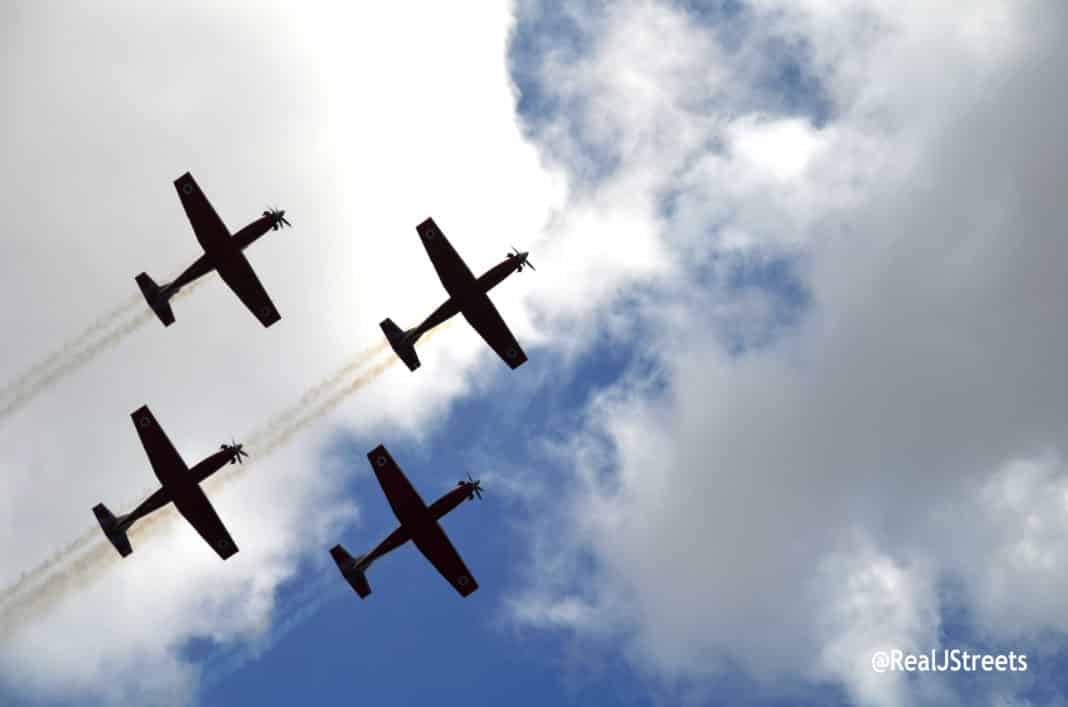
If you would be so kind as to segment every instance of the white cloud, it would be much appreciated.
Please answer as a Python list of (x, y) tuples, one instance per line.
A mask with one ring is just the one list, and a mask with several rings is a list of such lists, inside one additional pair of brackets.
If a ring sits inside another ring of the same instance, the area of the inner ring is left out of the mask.
[[(629, 87), (656, 84), (648, 113), (614, 112), (612, 145), (640, 145), (652, 126), (675, 120), (681, 98), (695, 93), (716, 99), (685, 112), (686, 129), (664, 150), (621, 150), (614, 171), (587, 191), (639, 184), (629, 204), (674, 196), (673, 218), (656, 222), (645, 240), (684, 276), (646, 283), (637, 310), (661, 337), (649, 347), (666, 370), (667, 389), (626, 380), (591, 403), (584, 429), (563, 442), (583, 484), (573, 485), (562, 518), (550, 516), (534, 543), (534, 586), (515, 600), (519, 619), (541, 625), (571, 624), (581, 635), (622, 635), (638, 664), (663, 675), (714, 679), (726, 665), (742, 665), (756, 681), (832, 680), (863, 706), (951, 703), (956, 699), (946, 683), (874, 677), (867, 663), (872, 647), (894, 642), (923, 650), (940, 647), (940, 580), (960, 580), (974, 628), (997, 645), (1065, 631), (1055, 597), (1065, 591), (1064, 424), (1068, 411), (1068, 338), (1064, 334), (1064, 166), (1068, 151), (1056, 118), (1065, 110), (1064, 11), (1042, 3), (912, 4), (759, 2), (744, 12), (738, 52), (682, 53), (691, 69), (664, 73), (629, 47), (616, 28), (667, 12), (658, 46), (703, 47), (720, 33), (665, 5), (626, 3), (584, 26), (595, 35), (591, 56), (570, 62), (564, 98), (578, 85), (593, 96), (616, 90), (596, 69), (611, 64)], [(740, 258), (793, 255), (810, 303), (800, 324), (737, 356), (725, 353), (723, 331), (738, 325), (775, 327), (759, 308), (743, 307), (716, 280), (694, 276), (687, 265), (707, 265), (727, 247)], [(774, 90), (748, 82), (782, 57), (761, 53), (775, 40), (789, 44), (819, 81), (831, 110), (824, 123), (768, 112)], [(553, 137), (589, 130), (591, 116), (562, 113), (538, 131), (551, 153), (570, 161)], [(690, 81), (709, 63), (707, 81)], [(546, 76), (562, 72), (549, 61)]]
[(727, 130), (728, 141), (734, 156), (732, 166), (744, 170), (748, 167), (764, 173), (776, 181), (794, 181), (802, 177), (806, 168), (821, 146), (818, 137), (804, 119), (792, 118), (766, 120), (759, 116), (747, 116), (732, 123)]

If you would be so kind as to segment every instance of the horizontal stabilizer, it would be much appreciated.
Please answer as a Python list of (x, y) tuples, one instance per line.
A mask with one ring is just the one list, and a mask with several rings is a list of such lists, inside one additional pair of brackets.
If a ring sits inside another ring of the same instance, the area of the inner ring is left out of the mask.
[(161, 289), (144, 271), (135, 278), (138, 285), (149, 306), (165, 326), (169, 326), (174, 323), (175, 318), (167, 297)]
[(342, 575), (361, 598), (365, 598), (372, 592), (364, 572), (367, 566), (361, 566), (364, 556), (353, 558), (340, 544), (333, 547), (330, 552)]
[(120, 525), (123, 519), (115, 517), (104, 504), (100, 503), (92, 509), (100, 525), (106, 536), (123, 558), (132, 553), (132, 547), (126, 534)]
[(420, 367), (420, 362), (414, 348), (414, 344), (409, 337), (409, 333), (402, 330), (388, 317), (379, 324), (396, 355), (406, 364), (410, 371), (414, 371)]

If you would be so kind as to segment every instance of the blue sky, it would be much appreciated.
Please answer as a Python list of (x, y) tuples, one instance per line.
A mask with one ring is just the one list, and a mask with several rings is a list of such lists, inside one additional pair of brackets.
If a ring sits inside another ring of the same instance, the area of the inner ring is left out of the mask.
[[(12, 165), (0, 185), (20, 205), (0, 246), (0, 314), (19, 336), (0, 356), (0, 383), (14, 381), (24, 397), (0, 417), (0, 585), (20, 587), (0, 617), (0, 705), (264, 705), (361, 700), (378, 704), (804, 705), (1054, 707), (1062, 704), (1068, 562), (1067, 336), (1063, 322), (1063, 166), (1068, 160), (1054, 117), (1064, 113), (1064, 12), (1042, 4), (979, 0), (965, 8), (853, 0), (833, 9), (815, 0), (665, 2), (501, 2), (476, 9), (413, 7), (230, 10), (117, 6), (102, 11), (8, 8), (2, 35), (14, 56), (0, 82), (10, 100), (0, 139)], [(63, 580), (74, 555), (60, 553), (39, 586), (23, 592), (18, 577), (84, 533), (94, 502), (120, 503), (152, 481), (127, 416), (147, 401), (191, 463), (233, 434), (248, 441), (255, 461), (209, 492), (242, 551), (220, 564), (182, 524), (134, 541), (135, 553)], [(461, 319), (419, 346), (423, 369), (388, 368), (335, 399), (317, 385), (356, 360), (371, 367), (381, 318), (411, 327), (445, 297), (413, 229), (431, 214), (477, 273), (516, 245), (539, 267), (510, 278), (491, 295), (531, 359), (509, 372)], [(196, 251), (169, 182), (190, 169), (232, 228), (270, 203), (285, 207), (295, 227), (259, 242), (249, 257), (284, 318), (264, 332), (216, 280), (175, 305), (176, 326), (138, 323), (131, 274), (176, 272)], [(375, 564), (368, 576), (374, 594), (361, 602), (326, 553), (338, 541), (356, 555), (378, 543), (396, 524), (364, 455), (384, 442), (428, 503), (468, 474), (483, 480), (485, 500), (464, 503), (442, 523), (481, 586), (462, 600), (410, 544)], [(1027, 674), (876, 675), (868, 663), (873, 650), (1028, 652)], [(299, 401), (300, 435), (269, 416)], [(128, 308), (79, 340), (70, 336), (124, 301)], [(64, 341), (69, 342), (41, 372), (20, 376)]]

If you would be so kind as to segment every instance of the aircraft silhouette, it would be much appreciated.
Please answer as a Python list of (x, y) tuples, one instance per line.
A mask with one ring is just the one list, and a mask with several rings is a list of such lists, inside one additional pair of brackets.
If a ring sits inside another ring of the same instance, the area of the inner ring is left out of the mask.
[(369, 552), (354, 559), (340, 544), (334, 546), (330, 552), (342, 575), (361, 598), (365, 598), (372, 592), (365, 573), (374, 561), (411, 540), (429, 561), (462, 596), (466, 597), (479, 587), (476, 582), (437, 521), (465, 500), (481, 497), (480, 482), (470, 478), (459, 481), (457, 487), (427, 506), (382, 444), (367, 454), (372, 468), (394, 513), (401, 525)]
[(432, 219), (428, 218), (417, 226), (417, 230), (449, 298), (415, 328), (403, 332), (389, 317), (379, 324), (394, 351), (412, 372), (421, 365), (414, 347), (417, 340), (429, 330), (460, 313), (510, 368), (515, 369), (528, 359), (489, 298), (487, 293), (513, 272), (521, 272), (524, 266), (534, 267), (529, 261), (529, 253), (516, 250), (507, 254), (506, 258), (481, 276), (476, 278)]
[(172, 502), (193, 527), (224, 560), (238, 552), (236, 545), (200, 487), (201, 483), (228, 463), (233, 464), (248, 456), (239, 443), (222, 444), (220, 450), (189, 469), (184, 462), (146, 405), (133, 412), (131, 417), (153, 469), (162, 486), (130, 513), (116, 518), (102, 502), (92, 509), (106, 536), (123, 558), (133, 552), (126, 532), (136, 521)]
[(144, 271), (135, 279), (148, 304), (165, 326), (170, 326), (175, 320), (169, 301), (181, 288), (213, 270), (217, 271), (223, 280), (266, 328), (281, 318), (242, 251), (269, 231), (292, 225), (285, 217), (285, 210), (266, 209), (260, 218), (246, 226), (232, 236), (190, 173), (186, 172), (175, 181), (174, 185), (197, 238), (205, 253), (171, 283), (159, 287)]

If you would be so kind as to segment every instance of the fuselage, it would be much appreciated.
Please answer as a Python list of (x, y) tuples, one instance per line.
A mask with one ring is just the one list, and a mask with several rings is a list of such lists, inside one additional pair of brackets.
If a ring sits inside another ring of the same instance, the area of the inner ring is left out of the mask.
[[(471, 486), (461, 484), (435, 501), (428, 508), (432, 517), (437, 521), (455, 508), (472, 495)], [(411, 538), (405, 527), (400, 526), (381, 542), (362, 559), (361, 565), (365, 567), (370, 565), (374, 560), (401, 546)]]
[[(226, 258), (228, 254), (226, 250), (207, 252), (200, 257), (170, 284), (164, 286), (161, 290), (168, 297), (172, 296), (180, 289), (215, 269), (219, 259)], [(234, 252), (242, 251), (269, 231), (277, 223), (275, 218), (270, 215), (265, 215), (249, 224), (225, 241), (227, 250)]]
[[(198, 463), (189, 470), (188, 477), (190, 483), (199, 484), (219, 470), (234, 458), (234, 452), (230, 449), (222, 449)], [(122, 517), (121, 524), (123, 530), (127, 529), (137, 520), (144, 517), (173, 501), (170, 489), (162, 487), (151, 495), (129, 514)]]
[[(451, 296), (419, 325), (408, 333), (412, 344), (423, 334), (454, 316), (463, 309), (464, 302), (455, 296)], [(481, 294), (485, 294), (502, 282), (512, 273), (518, 270), (523, 264), (522, 259), (515, 257), (507, 257), (477, 278), (478, 290)]]

